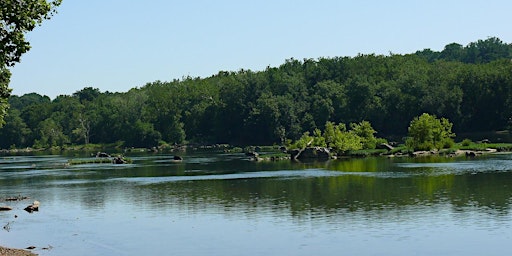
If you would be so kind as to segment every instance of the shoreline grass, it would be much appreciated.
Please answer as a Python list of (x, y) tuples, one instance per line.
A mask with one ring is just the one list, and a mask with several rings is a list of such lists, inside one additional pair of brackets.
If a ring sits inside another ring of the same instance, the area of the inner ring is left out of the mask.
[[(68, 162), (69, 165), (73, 165), (92, 164), (114, 164), (115, 162), (115, 157), (105, 158), (100, 158), (97, 157), (93, 158), (88, 158), (70, 159)], [(121, 159), (125, 162), (123, 163), (129, 164), (133, 163), (133, 160), (129, 158), (121, 157)]]

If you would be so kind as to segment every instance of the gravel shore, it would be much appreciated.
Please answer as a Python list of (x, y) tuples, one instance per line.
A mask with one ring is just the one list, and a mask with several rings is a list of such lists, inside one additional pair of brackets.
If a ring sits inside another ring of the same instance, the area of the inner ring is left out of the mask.
[(37, 255), (27, 250), (17, 249), (15, 249), (3, 247), (0, 246), (0, 255), (3, 256), (32, 256)]

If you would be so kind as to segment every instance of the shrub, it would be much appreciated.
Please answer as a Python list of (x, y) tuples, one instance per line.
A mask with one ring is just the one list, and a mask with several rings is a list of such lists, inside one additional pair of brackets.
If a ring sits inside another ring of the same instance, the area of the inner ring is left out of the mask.
[(440, 149), (453, 146), (454, 143), (452, 138), (456, 135), (451, 131), (453, 124), (444, 118), (439, 119), (434, 115), (425, 113), (420, 116), (415, 118), (412, 120), (408, 129), (409, 133), (405, 143), (407, 147), (414, 150), (423, 150)]
[(467, 139), (464, 139), (461, 143), (462, 146), (470, 146), (473, 142), (469, 139), (465, 138)]

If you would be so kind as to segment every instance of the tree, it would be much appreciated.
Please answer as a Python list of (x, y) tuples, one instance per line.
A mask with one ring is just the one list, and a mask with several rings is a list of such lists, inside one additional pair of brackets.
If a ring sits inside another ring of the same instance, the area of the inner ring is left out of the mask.
[(42, 0), (26, 0), (20, 1), (8, 0), (4, 0), (0, 2), (0, 127), (4, 124), (3, 120), (7, 112), (8, 105), (7, 100), (11, 91), (8, 86), (11, 74), (7, 67), (12, 67), (16, 63), (20, 61), (21, 55), (27, 52), (30, 48), (30, 44), (25, 38), (25, 33), (33, 30), (36, 26), (41, 24), (45, 20), (50, 18), (56, 11), (56, 7), (60, 5), (63, 0), (54, 0), (49, 2)]
[(87, 87), (83, 89), (74, 93), (73, 94), (74, 97), (77, 97), (82, 104), (85, 102), (91, 102), (101, 94), (100, 90), (97, 88), (89, 87)]
[(28, 138), (31, 132), (23, 120), (20, 116), (20, 111), (12, 107), (6, 117), (6, 124), (0, 130), (0, 148), (21, 147), (32, 146), (28, 144)]
[(408, 137), (406, 141), (406, 146), (414, 150), (422, 150), (441, 149), (453, 145), (453, 141), (452, 138), (456, 135), (451, 131), (453, 124), (448, 119), (444, 118), (439, 119), (434, 115), (425, 113), (420, 116), (413, 119), (410, 124)]
[(488, 63), (495, 60), (502, 59), (510, 59), (512, 56), (512, 52), (507, 44), (503, 43), (499, 38), (495, 37), (490, 37), (485, 40), (479, 40), (476, 42), (470, 43), (466, 48), (466, 57), (464, 61), (468, 63)]
[(325, 129), (323, 134), (324, 140), (326, 145), (331, 148), (335, 151), (340, 153), (345, 152), (351, 150), (359, 150), (363, 148), (363, 143), (362, 145), (361, 138), (353, 131), (347, 131), (346, 125), (341, 123), (337, 125), (331, 122), (327, 122), (325, 125)]
[(457, 43), (452, 43), (447, 45), (446, 45), (443, 51), (441, 52), (440, 57), (441, 58), (450, 61), (460, 61), (462, 58), (464, 53), (464, 49), (463, 46)]
[(58, 125), (55, 121), (50, 118), (43, 120), (39, 125), (38, 129), (40, 133), (39, 135), (39, 139), (36, 139), (34, 143), (34, 147), (39, 148), (47, 148), (57, 146), (61, 147), (65, 144), (69, 142), (69, 138), (62, 132), (62, 127)]
[[(179, 144), (185, 141), (186, 136), (183, 123), (181, 120), (184, 105), (185, 107), (186, 93), (183, 87), (180, 83), (176, 82), (169, 84), (157, 81), (151, 84), (147, 84), (142, 90), (146, 93), (142, 96), (147, 99), (145, 106), (144, 112), (148, 120), (154, 124), (154, 129), (160, 133), (163, 140), (172, 144), (176, 143)], [(133, 102), (127, 102), (134, 105), (135, 105), (142, 100), (136, 100)]]
[(8, 108), (8, 99), (10, 95), (11, 90), (8, 87), (8, 86), (10, 79), (10, 73), (8, 69), (4, 66), (0, 66), (0, 127), (2, 127), (4, 123), (4, 117), (6, 116)]
[(363, 148), (366, 149), (375, 149), (377, 143), (377, 139), (374, 135), (376, 132), (368, 121), (363, 121), (359, 123), (351, 123), (350, 125), (351, 129), (355, 134), (361, 138), (361, 143), (363, 144)]

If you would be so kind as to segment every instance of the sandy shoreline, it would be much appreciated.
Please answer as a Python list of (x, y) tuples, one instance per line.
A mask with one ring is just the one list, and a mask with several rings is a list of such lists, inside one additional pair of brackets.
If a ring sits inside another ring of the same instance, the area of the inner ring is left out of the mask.
[(32, 256), (37, 255), (27, 250), (17, 249), (8, 248), (0, 246), (0, 255), (3, 256)]

